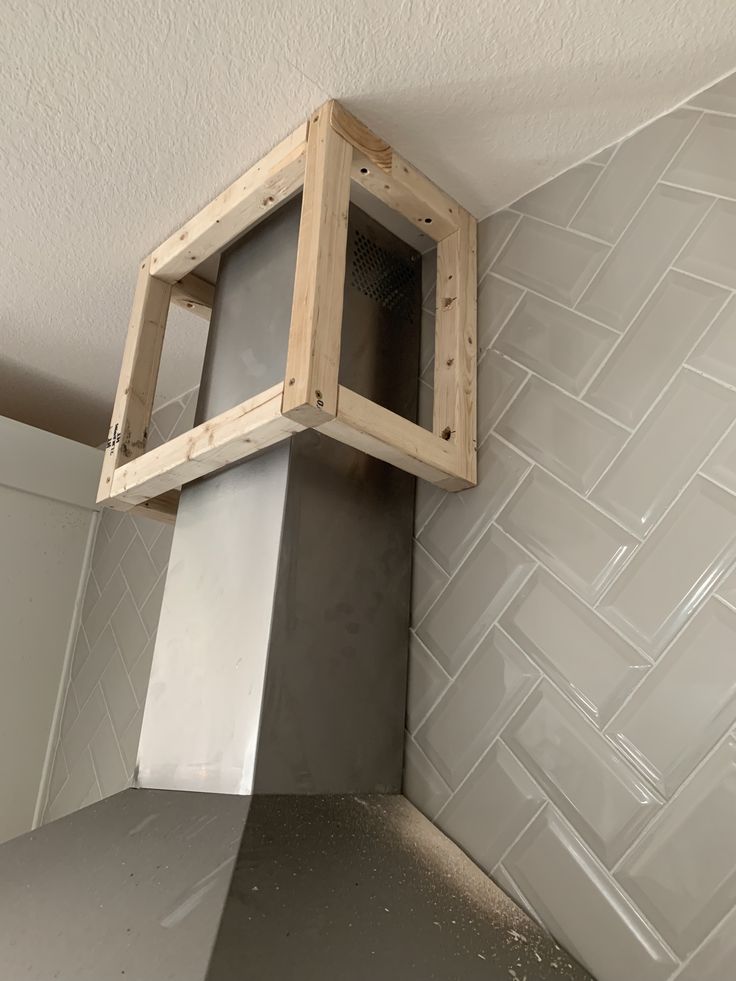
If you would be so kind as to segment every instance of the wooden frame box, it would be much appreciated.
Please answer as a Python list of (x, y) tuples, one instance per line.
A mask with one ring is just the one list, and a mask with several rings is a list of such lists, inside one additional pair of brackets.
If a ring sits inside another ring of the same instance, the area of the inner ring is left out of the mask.
[[(476, 484), (476, 223), (474, 218), (335, 101), (326, 103), (305, 123), (161, 245), (141, 264), (100, 482), (98, 503), (124, 510), (141, 509), (166, 521), (174, 518), (180, 485), (272, 445), (309, 426), (448, 490), (460, 490)], [(146, 448), (167, 315), (171, 301), (209, 319), (214, 288), (191, 272), (298, 192), (303, 186), (303, 193), (285, 381), (152, 450)], [(352, 180), (435, 239), (438, 253), (433, 429), (432, 433), (338, 384), (349, 198)]]

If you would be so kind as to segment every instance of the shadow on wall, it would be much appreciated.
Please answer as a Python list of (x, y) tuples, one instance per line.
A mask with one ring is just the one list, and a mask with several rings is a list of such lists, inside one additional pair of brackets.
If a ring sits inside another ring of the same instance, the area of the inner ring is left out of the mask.
[(92, 398), (50, 375), (36, 371), (16, 362), (1, 360), (0, 365), (0, 414), (43, 430), (92, 446), (99, 446), (106, 438), (110, 413), (110, 404), (105, 400)]

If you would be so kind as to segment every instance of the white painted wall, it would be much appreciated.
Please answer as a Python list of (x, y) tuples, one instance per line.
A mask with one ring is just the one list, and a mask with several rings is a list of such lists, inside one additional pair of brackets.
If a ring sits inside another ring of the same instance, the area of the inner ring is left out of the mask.
[(86, 559), (96, 523), (94, 498), (101, 453), (95, 450), (0, 417), (0, 842), (31, 829), (48, 766), (48, 749), (56, 722), (71, 648), (70, 643), (82, 590)]

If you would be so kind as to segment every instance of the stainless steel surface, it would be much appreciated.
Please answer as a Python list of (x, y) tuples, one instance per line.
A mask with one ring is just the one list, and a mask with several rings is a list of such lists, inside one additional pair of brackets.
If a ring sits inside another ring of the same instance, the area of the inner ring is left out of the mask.
[(299, 977), (300, 981), (491, 981), (591, 981), (590, 976), (490, 881), (456, 846), (401, 796), (292, 796), (254, 796), (207, 976), (207, 981), (240, 981), (245, 978), (276, 981)]
[(0, 846), (0, 977), (9, 981), (157, 981), (201, 981), (205, 975), (250, 801), (247, 797), (146, 790), (128, 790)]
[[(138, 756), (139, 786), (245, 794), (251, 789), (289, 465), (287, 442), (257, 457), (186, 486), (181, 497), (155, 647)], [(196, 418), (198, 423), (273, 385), (284, 373), (300, 207), (299, 200), (290, 203), (226, 252), (221, 261)]]
[[(138, 783), (143, 786), (249, 794), (256, 766), (258, 789), (274, 792), (399, 791), (401, 783), (407, 661), (414, 479), (383, 463), (310, 430), (259, 456), (184, 487), (173, 543), (139, 751)], [(200, 422), (277, 382), (286, 359), (300, 202), (295, 200), (226, 252), (221, 261), (197, 415)], [(415, 418), (421, 291), (419, 254), (353, 207), (350, 214), (340, 379), (343, 384), (404, 415)]]

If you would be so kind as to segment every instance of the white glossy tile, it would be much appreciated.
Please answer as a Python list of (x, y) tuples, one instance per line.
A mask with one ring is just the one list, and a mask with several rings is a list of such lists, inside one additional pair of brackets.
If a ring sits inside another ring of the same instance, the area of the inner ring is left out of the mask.
[(486, 636), (415, 735), (416, 742), (449, 786), (456, 789), (493, 740), (534, 683), (539, 672), (517, 647), (504, 635), (495, 628)]
[(622, 339), (585, 396), (586, 400), (626, 425), (635, 426), (643, 417), (693, 346), (719, 311), (727, 296), (723, 289), (670, 270)]
[(573, 167), (522, 197), (513, 206), (515, 211), (561, 226), (566, 226), (575, 213), (595, 181), (600, 175), (600, 169), (591, 163), (583, 163)]
[(603, 149), (593, 156), (589, 158), (589, 162), (596, 164), (605, 165), (608, 163), (619, 144), (617, 143)]
[(730, 736), (682, 791), (659, 816), (624, 862), (617, 877), (638, 905), (679, 955), (685, 956), (697, 946), (736, 902), (736, 739)]
[(45, 823), (58, 819), (80, 808), (85, 802), (91, 790), (97, 790), (97, 784), (90, 754), (86, 749), (70, 769), (68, 778), (54, 799), (50, 802), (45, 814)]
[(127, 667), (131, 667), (140, 655), (148, 640), (148, 636), (136, 607), (129, 592), (126, 592), (111, 618), (111, 624), (116, 641)]
[(736, 157), (736, 119), (722, 115), (707, 114), (702, 116), (691, 135), (666, 172), (664, 180), (728, 197), (736, 197), (736, 178), (734, 174), (733, 161)]
[(604, 736), (595, 729), (544, 680), (527, 700), (503, 733), (503, 739), (600, 858), (609, 866), (618, 860), (637, 834), (659, 809), (660, 803), (637, 773), (614, 750)]
[(410, 633), (407, 702), (407, 729), (412, 734), (451, 680), (413, 632)]
[(416, 625), (421, 621), (441, 592), (448, 580), (448, 576), (423, 549), (415, 547), (413, 555), (412, 574), (412, 624)]
[(579, 310), (617, 330), (624, 330), (655, 285), (696, 227), (713, 200), (692, 192), (659, 184), (654, 190), (614, 248), (578, 304)]
[(510, 535), (566, 582), (581, 596), (591, 602), (595, 601), (610, 583), (637, 544), (634, 538), (550, 476), (534, 468), (499, 516), (498, 523)]
[(480, 283), (478, 290), (478, 350), (481, 352), (488, 347), (519, 301), (523, 294), (523, 289), (492, 274), (487, 274)]
[(650, 664), (602, 620), (599, 616), (544, 570), (538, 568), (522, 588), (500, 620), (501, 626), (517, 643), (600, 728), (604, 726), (645, 673)]
[(621, 143), (614, 158), (607, 167), (570, 226), (610, 242), (618, 238), (655, 182), (660, 176), (675, 152), (699, 118), (699, 113), (686, 109), (679, 109), (655, 121)]
[(116, 652), (112, 657), (100, 680), (100, 684), (108, 711), (116, 734), (122, 734), (138, 710), (138, 702), (121, 656)]
[(730, 569), (736, 555), (736, 499), (700, 476), (696, 478), (642, 546), (622, 575), (604, 598), (601, 607), (602, 614), (653, 656), (658, 656), (679, 630), (692, 617)]
[(497, 274), (568, 305), (574, 304), (588, 284), (608, 252), (608, 247), (591, 239), (568, 230), (544, 223), (524, 216), (492, 267)]
[(682, 370), (597, 486), (591, 498), (639, 537), (648, 533), (726, 431), (736, 416), (736, 394), (690, 371)]
[(508, 405), (526, 376), (525, 370), (494, 351), (490, 351), (482, 359), (478, 367), (477, 385), (478, 389), (478, 438), (479, 442), (484, 440)]
[(693, 957), (682, 972), (677, 975), (677, 981), (723, 981), (733, 975), (733, 966), (736, 962), (736, 906)]
[(736, 73), (722, 80), (704, 91), (693, 97), (689, 104), (699, 108), (722, 113), (736, 114)]
[(482, 867), (488, 873), (497, 864), (523, 828), (534, 816), (545, 801), (542, 792), (505, 746), (497, 740), (492, 746), (467, 780), (438, 816), (437, 825)]
[(90, 742), (89, 747), (102, 796), (106, 797), (124, 790), (128, 784), (128, 776), (109, 717), (106, 715)]
[(447, 495), (420, 535), (418, 540), (434, 559), (449, 573), (453, 573), (530, 467), (529, 462), (492, 434), (481, 446), (478, 452), (478, 485), (472, 489)]
[(529, 292), (522, 300), (495, 342), (495, 349), (507, 355), (548, 380), (555, 383), (573, 394), (580, 394), (608, 353), (618, 337), (616, 333), (564, 307)]
[(736, 721), (736, 613), (712, 598), (683, 632), (669, 651), (652, 670), (639, 689), (617, 717), (608, 734), (611, 739), (654, 784), (665, 796), (670, 796), (717, 741)]
[(417, 480), (415, 502), (415, 533), (418, 533), (434, 512), (446, 493), (439, 488), (425, 481)]
[(589, 491), (623, 445), (628, 435), (627, 431), (541, 379), (532, 376), (497, 424), (496, 432), (570, 486), (584, 493)]
[(417, 634), (449, 674), (454, 676), (520, 586), (532, 568), (533, 562), (515, 543), (493, 524), (485, 533), (418, 628)]
[(677, 267), (686, 271), (714, 281), (732, 289), (736, 288), (736, 202), (722, 200), (718, 200), (699, 229), (677, 260)]
[(503, 866), (554, 935), (599, 981), (665, 981), (678, 965), (635, 907), (594, 856), (551, 808), (547, 807), (523, 835), (504, 861)]
[(451, 796), (450, 790), (419, 747), (409, 738), (405, 745), (403, 783), (403, 793), (423, 814), (431, 820), (435, 818), (438, 812)]
[(688, 360), (689, 364), (726, 383), (736, 386), (736, 297), (732, 297), (709, 329)]
[(520, 214), (505, 210), (496, 213), (479, 222), (477, 230), (478, 268), (479, 277), (482, 277), (496, 258), (521, 218)]
[(736, 494), (736, 426), (728, 434), (704, 466), (702, 472), (709, 476)]

